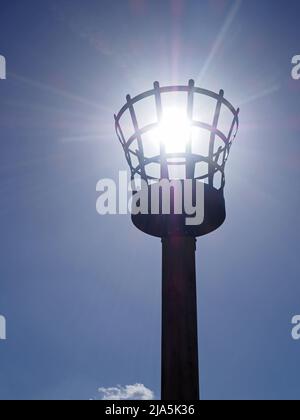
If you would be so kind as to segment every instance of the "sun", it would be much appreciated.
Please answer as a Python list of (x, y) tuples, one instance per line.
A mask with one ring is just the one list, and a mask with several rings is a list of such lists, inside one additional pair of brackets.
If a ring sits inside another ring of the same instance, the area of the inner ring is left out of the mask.
[(163, 112), (162, 118), (160, 122), (156, 131), (156, 136), (160, 142), (164, 144), (166, 153), (171, 154), (181, 153), (185, 153), (187, 144), (189, 142), (191, 130), (191, 122), (187, 115), (187, 111), (182, 109), (178, 107), (171, 107), (169, 108), (165, 108)]

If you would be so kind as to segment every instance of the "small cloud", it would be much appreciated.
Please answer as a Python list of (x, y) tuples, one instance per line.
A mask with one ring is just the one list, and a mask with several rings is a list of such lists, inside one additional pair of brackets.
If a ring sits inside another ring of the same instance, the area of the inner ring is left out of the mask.
[(135, 384), (133, 385), (127, 385), (123, 387), (119, 385), (115, 387), (107, 388), (99, 388), (98, 391), (100, 395), (100, 400), (154, 400), (154, 394), (151, 390), (147, 388), (142, 384)]

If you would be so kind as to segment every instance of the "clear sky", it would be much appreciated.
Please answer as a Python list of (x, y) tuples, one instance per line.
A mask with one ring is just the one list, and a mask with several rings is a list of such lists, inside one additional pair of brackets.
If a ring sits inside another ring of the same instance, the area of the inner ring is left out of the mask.
[(143, 235), (132, 226), (129, 216), (100, 217), (96, 212), (96, 183), (101, 178), (117, 178), (119, 169), (126, 170), (126, 162), (114, 132), (113, 115), (123, 104), (127, 93), (134, 95), (151, 88), (153, 82), (184, 84), (193, 77), (199, 86), (214, 90), (224, 89), (226, 97), (236, 106), (241, 106), (241, 128), (227, 166), (227, 222), (218, 231), (198, 241), (197, 262), (199, 305), (199, 331), (202, 399), (300, 399), (300, 342), (291, 340), (291, 318), (300, 312), (299, 254), (300, 82), (291, 79), (291, 58), (300, 53), (299, 34), (300, 4), (298, 0), (233, 1), (229, 0), (25, 0), (0, 0), (0, 52), (7, 60), (7, 80), (0, 82), (0, 126), (1, 142), (0, 165), (1, 219), (0, 314), (6, 316), (8, 341), (0, 341), (0, 399), (88, 399), (96, 396), (98, 388), (141, 383), (160, 396), (160, 320), (161, 248), (159, 240)]

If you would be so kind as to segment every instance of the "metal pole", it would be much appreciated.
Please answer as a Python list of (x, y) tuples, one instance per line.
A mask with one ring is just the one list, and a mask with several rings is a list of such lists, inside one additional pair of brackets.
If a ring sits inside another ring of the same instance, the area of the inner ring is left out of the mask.
[(195, 238), (187, 236), (171, 236), (162, 240), (163, 255), (162, 306), (162, 401), (187, 400), (199, 400), (199, 374), (198, 351), (197, 312), (197, 300), (195, 260), (196, 242)]

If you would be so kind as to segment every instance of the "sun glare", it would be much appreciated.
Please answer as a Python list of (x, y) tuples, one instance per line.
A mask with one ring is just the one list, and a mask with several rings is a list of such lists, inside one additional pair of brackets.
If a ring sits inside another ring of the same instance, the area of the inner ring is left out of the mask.
[(156, 131), (156, 135), (159, 141), (165, 145), (166, 153), (186, 153), (186, 147), (188, 141), (189, 141), (191, 125), (187, 115), (186, 111), (175, 107), (170, 108), (166, 108), (163, 113), (162, 119), (157, 130)]

